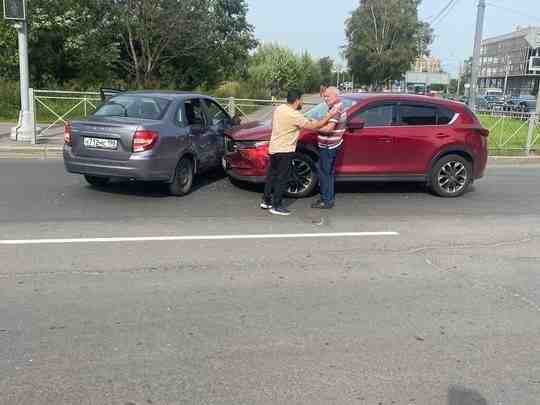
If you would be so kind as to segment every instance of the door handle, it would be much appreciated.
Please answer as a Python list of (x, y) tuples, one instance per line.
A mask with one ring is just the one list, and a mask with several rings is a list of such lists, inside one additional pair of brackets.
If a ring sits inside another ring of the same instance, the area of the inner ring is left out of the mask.
[(383, 136), (376, 138), (376, 140), (379, 143), (391, 143), (393, 142), (393, 138), (389, 136)]
[(437, 135), (436, 133), (436, 138), (441, 139), (445, 139), (450, 137), (450, 135), (443, 133), (438, 133)]

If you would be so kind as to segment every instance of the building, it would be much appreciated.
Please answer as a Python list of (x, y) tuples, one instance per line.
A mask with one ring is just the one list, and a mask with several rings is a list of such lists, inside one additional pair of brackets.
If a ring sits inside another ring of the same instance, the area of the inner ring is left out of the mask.
[(521, 95), (537, 94), (540, 81), (540, 71), (531, 70), (531, 57), (540, 56), (540, 27), (530, 27), (524, 28), (518, 27), (515, 31), (509, 34), (487, 39), (482, 42), (480, 68), (478, 87), (481, 95), (487, 88), (495, 88), (503, 90), (506, 94)]
[(422, 56), (424, 57), (417, 58), (412, 68), (412, 72), (423, 73), (441, 73), (441, 63), (440, 59), (434, 57)]

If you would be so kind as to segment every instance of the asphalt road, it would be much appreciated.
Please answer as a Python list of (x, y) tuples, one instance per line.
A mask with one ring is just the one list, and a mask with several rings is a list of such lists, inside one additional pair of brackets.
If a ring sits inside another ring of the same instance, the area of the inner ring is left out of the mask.
[[(447, 404), (539, 404), (540, 391), (540, 167), (491, 167), (486, 177), (461, 199), (447, 200), (433, 197), (416, 185), (339, 185), (336, 210), (321, 213), (309, 209), (310, 200), (291, 201), (292, 218), (276, 218), (258, 209), (260, 189), (237, 189), (218, 173), (201, 182), (192, 194), (183, 198), (168, 197), (158, 184), (119, 183), (98, 191), (86, 185), (81, 177), (65, 174), (61, 161), (0, 161), (0, 404), (137, 404)], [(197, 236), (226, 236), (220, 240), (209, 240), (19, 244), (5, 245), (1, 241), (70, 238)], [(340, 236), (321, 238), (227, 239), (227, 235), (322, 233), (333, 234), (343, 232), (396, 232), (396, 236)]]

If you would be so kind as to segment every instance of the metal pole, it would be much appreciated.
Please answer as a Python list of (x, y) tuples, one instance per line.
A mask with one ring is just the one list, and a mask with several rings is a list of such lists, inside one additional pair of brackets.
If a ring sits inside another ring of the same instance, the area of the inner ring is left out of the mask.
[(506, 61), (505, 72), (504, 92), (505, 93), (503, 93), (505, 97), (507, 93), (507, 87), (509, 71), (509, 58), (507, 54), (505, 60)]
[(485, 0), (479, 0), (478, 6), (478, 10), (476, 26), (476, 30), (474, 44), (471, 84), (470, 93), (469, 105), (474, 111), (476, 108), (476, 100), (478, 92), (478, 81), (480, 66), (481, 47), (482, 43), (483, 30), (486, 4)]
[(460, 92), (461, 81), (462, 73), (462, 65), (460, 62), (459, 69), (458, 80), (457, 85), (456, 98), (458, 98), (459, 100)]
[(24, 142), (36, 143), (33, 115), (30, 109), (29, 80), (28, 46), (27, 22), (25, 21), (21, 21), (15, 26), (18, 30), (19, 61), (20, 69), (20, 76), (21, 108), (20, 121), (19, 125), (11, 130), (16, 132), (16, 137), (17, 141)]
[(526, 149), (527, 154), (530, 154), (534, 137), (534, 132), (537, 125), (540, 131), (540, 86), (537, 94), (537, 98), (536, 109), (535, 113), (531, 113), (529, 120), (529, 128)]

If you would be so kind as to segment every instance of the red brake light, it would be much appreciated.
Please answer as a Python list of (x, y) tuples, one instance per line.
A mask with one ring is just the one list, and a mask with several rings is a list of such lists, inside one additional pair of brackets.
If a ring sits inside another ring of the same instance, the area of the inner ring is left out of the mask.
[(64, 143), (67, 145), (71, 145), (72, 143), (72, 128), (70, 123), (68, 122), (66, 122), (64, 126)]
[(152, 149), (155, 145), (159, 137), (158, 133), (153, 131), (136, 131), (133, 138), (133, 152), (141, 152), (146, 151)]

